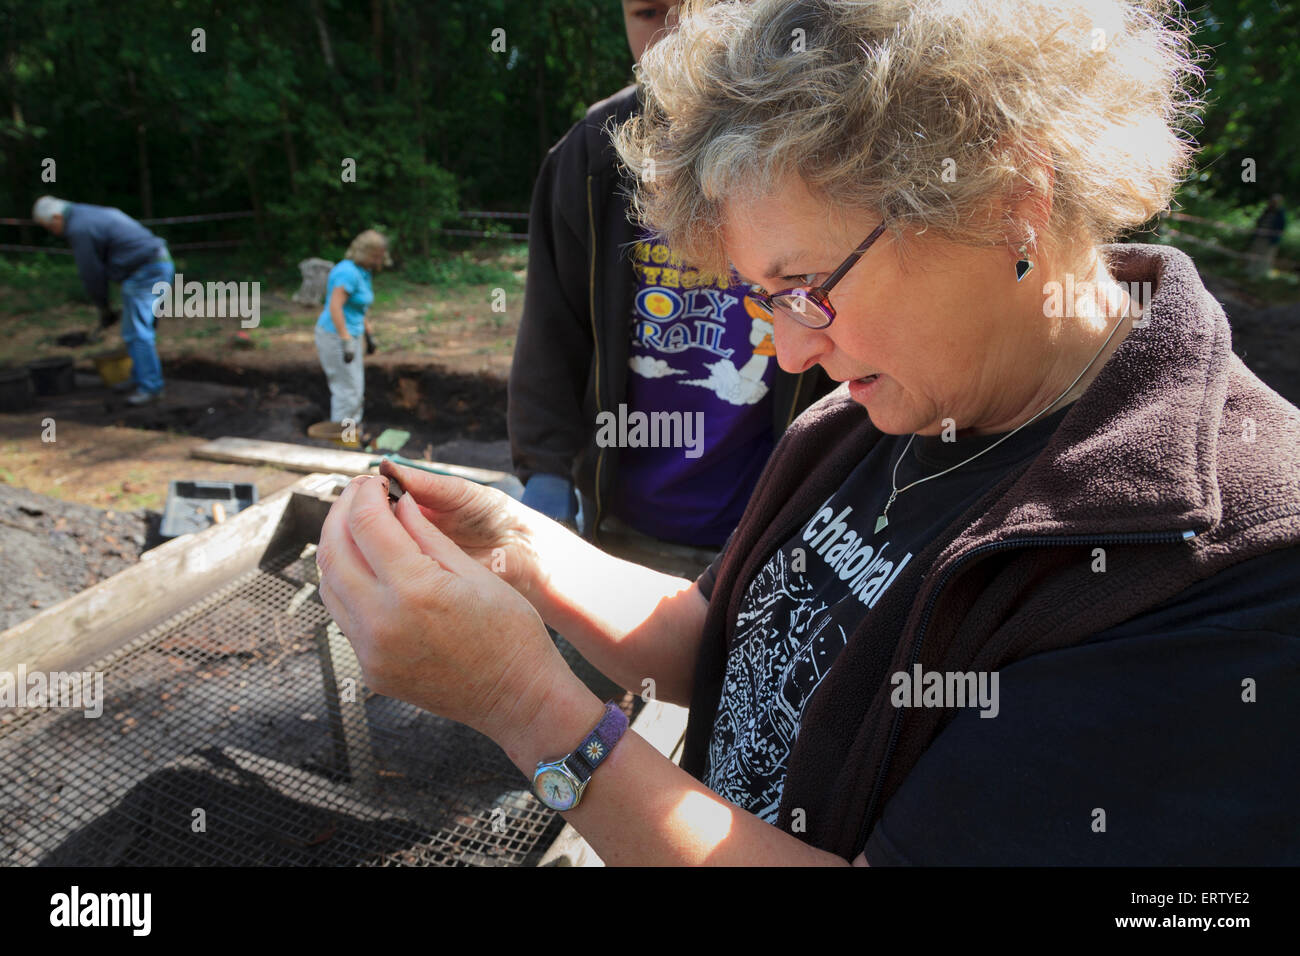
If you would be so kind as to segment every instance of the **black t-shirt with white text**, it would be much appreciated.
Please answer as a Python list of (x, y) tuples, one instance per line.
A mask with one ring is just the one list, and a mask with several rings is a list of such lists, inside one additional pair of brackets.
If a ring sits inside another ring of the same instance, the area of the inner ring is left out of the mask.
[[(727, 661), (703, 782), (724, 798), (772, 823), (776, 821), (789, 756), (808, 702), (846, 644), (909, 563), (1012, 468), (1039, 453), (1068, 411), (1068, 406), (1009, 435), (883, 436), (834, 493), (780, 548), (749, 583), (738, 611), (735, 640)], [(698, 579), (702, 593), (710, 598), (719, 559)], [(900, 491), (879, 530), (876, 525), (895, 484)], [(890, 652), (875, 657), (887, 661), (900, 634), (879, 634)]]

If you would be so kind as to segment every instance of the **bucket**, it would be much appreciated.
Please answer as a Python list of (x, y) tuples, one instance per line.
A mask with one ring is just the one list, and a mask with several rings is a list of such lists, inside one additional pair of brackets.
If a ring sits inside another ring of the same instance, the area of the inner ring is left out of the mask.
[(343, 440), (343, 424), (336, 422), (324, 421), (315, 423), (308, 427), (307, 432), (309, 437), (320, 439), (330, 440), (340, 447), (352, 449), (360, 449), (359, 433), (356, 439), (349, 441)]
[(34, 392), (30, 372), (24, 367), (16, 368), (0, 368), (0, 411), (17, 411), (27, 409), (33, 404)]
[(91, 357), (97, 372), (106, 386), (110, 387), (126, 381), (131, 377), (132, 365), (129, 355), (124, 351), (119, 350)]
[(58, 395), (70, 392), (74, 389), (74, 363), (70, 357), (58, 357), (38, 360), (27, 363), (27, 368), (30, 373), (32, 384), (36, 394), (40, 396)]

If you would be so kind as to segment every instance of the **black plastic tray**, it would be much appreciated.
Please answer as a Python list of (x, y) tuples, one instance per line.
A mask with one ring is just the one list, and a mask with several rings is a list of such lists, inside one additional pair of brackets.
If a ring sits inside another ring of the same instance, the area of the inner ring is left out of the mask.
[(168, 495), (159, 532), (162, 538), (167, 539), (202, 530), (213, 524), (212, 504), (222, 503), (227, 519), (258, 501), (256, 485), (249, 483), (238, 483), (219, 481), (173, 481), (169, 485)]

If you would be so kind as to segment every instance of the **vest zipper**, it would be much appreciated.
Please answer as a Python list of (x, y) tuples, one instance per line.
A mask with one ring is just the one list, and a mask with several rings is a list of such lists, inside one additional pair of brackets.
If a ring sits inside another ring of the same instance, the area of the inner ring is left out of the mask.
[[(1186, 531), (1120, 533), (1107, 535), (1069, 535), (1016, 538), (980, 545), (963, 555), (949, 566), (927, 599), (922, 615), (908, 665), (908, 673), (918, 663), (923, 640), (933, 608), (946, 583), (960, 567), (978, 555), (1014, 547), (1045, 546), (1077, 546), (1089, 544), (1109, 544), (1113, 545), (1177, 543), (1196, 537), (1196, 531)], [(899, 737), (904, 708), (896, 708), (885, 753), (873, 787), (866, 814), (863, 820), (856, 845), (857, 852), (863, 851), (869, 835), (869, 830)]]
[[(592, 205), (592, 176), (589, 172), (586, 178), (586, 198), (589, 233), (590, 256), (589, 261), (589, 313), (593, 336), (593, 351), (595, 362), (595, 396), (598, 417), (603, 411), (600, 371), (601, 367), (600, 342), (595, 304), (595, 278), (597, 255), (596, 230)], [(603, 447), (599, 449), (595, 466), (594, 489), (595, 512), (591, 525), (591, 541), (597, 543), (603, 508), (601, 488), (601, 481), (605, 451)]]

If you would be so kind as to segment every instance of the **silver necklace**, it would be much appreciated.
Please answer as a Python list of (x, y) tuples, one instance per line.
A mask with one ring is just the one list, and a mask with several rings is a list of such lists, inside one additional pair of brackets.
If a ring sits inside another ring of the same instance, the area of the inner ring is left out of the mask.
[(897, 472), (899, 465), (907, 453), (916, 435), (912, 435), (894, 467), (891, 482), (892, 489), (891, 494), (882, 512), (877, 519), (874, 533), (878, 533), (888, 525), (887, 512), (899, 494), (926, 481), (942, 476), (968, 463), (996, 447), (1036, 420), (1062, 400), (1077, 384), (1092, 366), (1113, 338), (1119, 327), (1127, 316), (1127, 308), (1107, 338), (1088, 364), (1060, 396), (1029, 419), (997, 441), (961, 462), (935, 474), (918, 479), (900, 489), (897, 485)]

